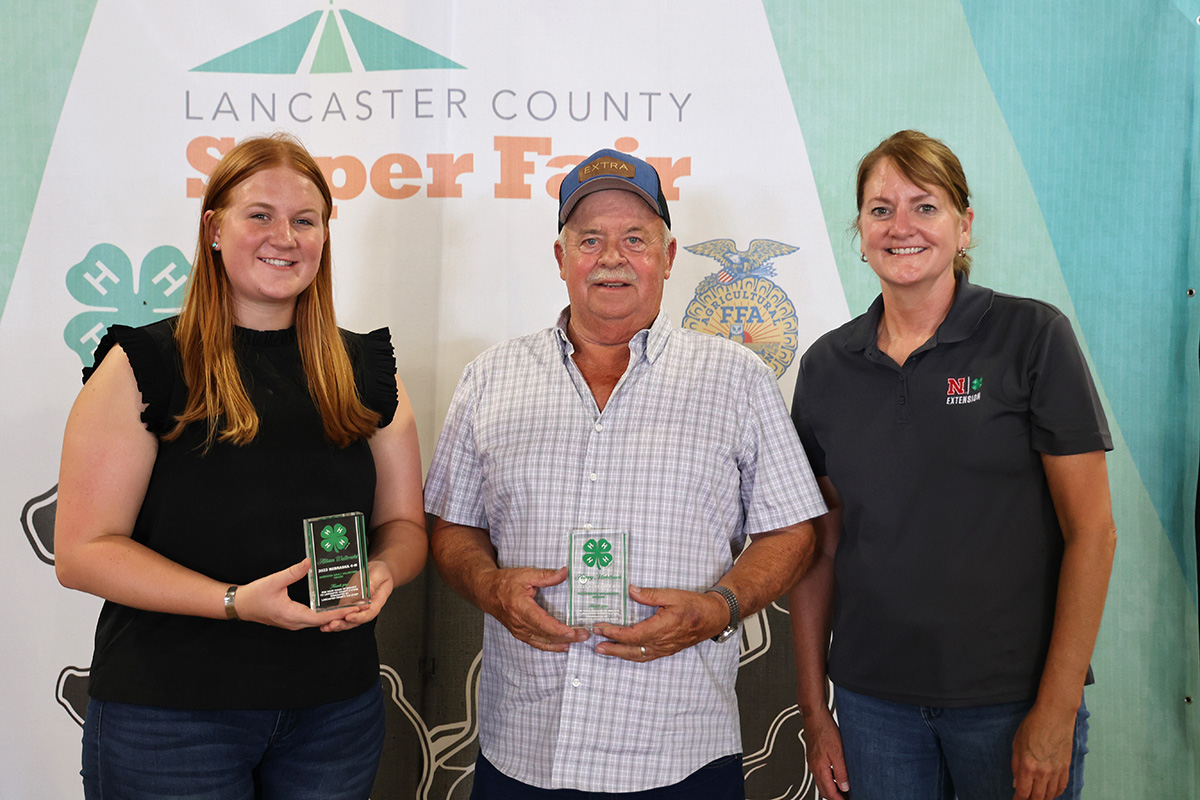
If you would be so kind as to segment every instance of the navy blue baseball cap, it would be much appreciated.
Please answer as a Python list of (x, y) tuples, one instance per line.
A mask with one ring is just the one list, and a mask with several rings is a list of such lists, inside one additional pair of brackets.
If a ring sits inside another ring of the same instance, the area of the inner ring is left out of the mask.
[(647, 162), (616, 150), (602, 149), (587, 157), (568, 173), (562, 182), (559, 194), (560, 205), (558, 230), (561, 231), (574, 208), (582, 198), (593, 192), (608, 189), (616, 189), (633, 192), (643, 199), (670, 229), (670, 217), (657, 171)]

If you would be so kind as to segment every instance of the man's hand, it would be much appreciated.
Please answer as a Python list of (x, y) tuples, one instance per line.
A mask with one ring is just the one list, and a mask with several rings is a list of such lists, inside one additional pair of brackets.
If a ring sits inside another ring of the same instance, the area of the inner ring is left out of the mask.
[(488, 532), (484, 529), (450, 523), (435, 516), (432, 531), (431, 542), (434, 559), (440, 573), (447, 583), (470, 602), (502, 623), (515, 638), (538, 649), (551, 652), (565, 652), (571, 643), (586, 641), (589, 635), (586, 630), (572, 628), (550, 616), (535, 600), (539, 589), (560, 584), (568, 577), (567, 567), (556, 570), (524, 567), (499, 569)]
[(540, 588), (561, 584), (566, 578), (569, 571), (564, 567), (557, 570), (530, 568), (494, 569), (479, 577), (479, 582), (486, 582), (487, 588), (479, 594), (483, 609), (504, 625), (515, 638), (538, 649), (550, 652), (566, 652), (570, 644), (585, 641), (589, 635), (587, 630), (570, 627), (548, 614), (535, 600), (537, 592)]
[(653, 616), (632, 626), (625, 627), (602, 624), (593, 626), (593, 632), (610, 640), (597, 645), (595, 652), (632, 661), (643, 662), (668, 656), (719, 634), (729, 622), (729, 606), (719, 594), (655, 588), (640, 588), (631, 584), (628, 595), (635, 601), (644, 605), (656, 606), (658, 610)]

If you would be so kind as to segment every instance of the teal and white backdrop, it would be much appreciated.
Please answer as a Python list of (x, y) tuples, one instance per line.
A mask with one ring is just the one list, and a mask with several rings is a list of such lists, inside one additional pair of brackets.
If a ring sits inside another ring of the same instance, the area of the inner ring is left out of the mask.
[[(1195, 200), (1200, 177), (1196, 102), (1200, 0), (847, 0), (714, 0), (635, 2), (301, 0), (253, 5), (231, 0), (152, 4), (125, 0), (2, 1), (0, 96), (0, 369), (4, 390), (0, 405), (0, 590), (6, 600), (0, 657), (0, 798), (79, 798), (79, 735), (98, 599), (59, 588), (52, 567), (56, 476), (63, 423), (97, 339), (111, 322), (139, 324), (173, 312), (186, 285), (203, 180), (221, 151), (244, 136), (286, 129), (303, 140), (333, 179), (337, 209), (331, 228), (339, 320), (353, 330), (389, 325), (417, 415), (427, 463), (460, 368), (489, 344), (551, 324), (566, 297), (551, 254), (557, 183), (579, 157), (612, 146), (653, 161), (665, 177), (681, 250), (664, 301), (676, 322), (742, 341), (770, 363), (790, 398), (795, 359), (816, 336), (864, 309), (878, 290), (849, 233), (856, 160), (887, 134), (912, 126), (944, 139), (961, 156), (974, 190), (976, 281), (1051, 301), (1071, 315), (1096, 373), (1118, 446), (1109, 459), (1119, 537), (1115, 574), (1096, 654), (1086, 798), (1190, 798), (1200, 792), (1195, 508), (1197, 480), (1200, 227)], [(380, 627), (390, 733), (375, 798), (466, 798), (475, 744), (480, 617), (430, 573), (392, 598)], [(742, 635), (741, 696), (749, 798), (813, 798), (793, 696), (786, 606), (779, 604), (749, 620)]]

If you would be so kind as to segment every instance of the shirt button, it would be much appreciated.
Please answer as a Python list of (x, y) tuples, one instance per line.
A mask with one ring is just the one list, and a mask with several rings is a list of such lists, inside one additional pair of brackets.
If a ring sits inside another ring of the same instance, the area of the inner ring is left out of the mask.
[(595, 432), (599, 432), (603, 430), (603, 425), (600, 423), (598, 423), (594, 425), (594, 430)]
[(595, 473), (591, 473), (589, 476), (589, 480), (593, 482), (597, 481), (599, 476)]
[(587, 530), (592, 530), (594, 526), (590, 523), (584, 523), (583, 528)]
[(581, 680), (577, 677), (571, 680), (572, 687), (578, 688), (581, 684)]
[(902, 405), (906, 404), (906, 398), (904, 397), (900, 397), (898, 402)]

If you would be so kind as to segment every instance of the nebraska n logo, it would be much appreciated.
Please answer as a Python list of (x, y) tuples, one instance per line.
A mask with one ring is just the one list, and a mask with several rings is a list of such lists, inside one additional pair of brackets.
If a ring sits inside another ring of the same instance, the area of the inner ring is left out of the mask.
[(967, 377), (948, 378), (948, 388), (947, 395), (964, 395), (968, 393), (968, 382), (969, 384), (969, 391), (973, 393), (981, 390), (983, 381), (980, 377), (973, 378)]
[(959, 405), (972, 403), (980, 399), (982, 395), (983, 377), (962, 376), (964, 377), (947, 377), (947, 405)]
[(193, 68), (194, 72), (271, 74), (297, 74), (307, 62), (308, 70), (312, 74), (424, 69), (463, 69), (461, 65), (350, 11), (331, 9), (313, 12), (291, 24)]

